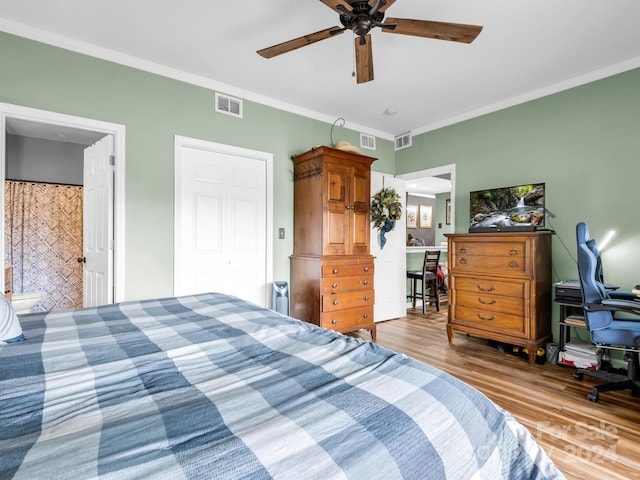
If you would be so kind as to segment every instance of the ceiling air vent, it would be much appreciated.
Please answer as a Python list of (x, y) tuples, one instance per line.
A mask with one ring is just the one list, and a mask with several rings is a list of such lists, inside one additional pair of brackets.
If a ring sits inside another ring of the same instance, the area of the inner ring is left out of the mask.
[(218, 112), (223, 113), (234, 116), (239, 118), (243, 118), (242, 104), (242, 100), (222, 94), (216, 92), (215, 97), (215, 111)]
[(412, 144), (412, 140), (411, 133), (409, 132), (395, 137), (395, 151), (410, 147)]
[(376, 149), (376, 141), (375, 136), (370, 135), (362, 133), (360, 133), (360, 146), (367, 149), (374, 150)]

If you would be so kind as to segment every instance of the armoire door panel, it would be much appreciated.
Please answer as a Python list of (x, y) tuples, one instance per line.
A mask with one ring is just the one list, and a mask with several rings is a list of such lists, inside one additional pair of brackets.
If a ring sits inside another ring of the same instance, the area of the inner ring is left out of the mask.
[(341, 168), (337, 166), (332, 166), (330, 170), (328, 170), (327, 175), (328, 186), (327, 193), (327, 200), (329, 204), (338, 204), (342, 207), (347, 205), (348, 178), (349, 168)]
[(370, 176), (369, 172), (360, 168), (354, 168), (352, 178), (350, 203), (354, 206), (354, 211), (365, 212), (369, 212), (370, 196)]
[(324, 254), (331, 255), (344, 255), (346, 251), (347, 238), (346, 237), (346, 218), (344, 213), (327, 212), (326, 245)]
[(353, 212), (352, 215), (352, 229), (350, 237), (351, 239), (351, 252), (354, 254), (369, 254), (369, 238), (370, 234), (369, 221), (369, 215), (365, 213)]

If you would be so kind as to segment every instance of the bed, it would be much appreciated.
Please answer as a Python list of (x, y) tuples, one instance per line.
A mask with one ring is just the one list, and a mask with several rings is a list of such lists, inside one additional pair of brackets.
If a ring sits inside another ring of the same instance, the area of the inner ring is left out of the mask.
[(476, 390), (448, 374), (377, 345), (301, 322), (224, 294), (207, 294), (121, 303), (93, 308), (23, 315), (19, 318), (26, 341), (0, 345), (0, 479), (123, 479), (334, 479), (368, 479), (563, 478), (529, 432), (515, 419)]

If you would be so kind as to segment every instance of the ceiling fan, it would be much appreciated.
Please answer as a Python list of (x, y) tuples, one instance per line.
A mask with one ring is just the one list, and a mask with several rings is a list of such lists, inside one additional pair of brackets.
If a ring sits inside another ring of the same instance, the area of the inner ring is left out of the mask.
[(343, 27), (332, 27), (260, 50), (257, 53), (266, 58), (271, 58), (343, 33), (347, 30), (352, 30), (356, 36), (355, 41), (355, 50), (357, 83), (364, 83), (374, 80), (371, 36), (370, 31), (374, 28), (379, 27), (383, 32), (417, 36), (466, 43), (471, 43), (482, 30), (482, 26), (409, 19), (390, 18), (384, 19), (385, 11), (397, 0), (319, 0), (323, 3), (337, 12)]

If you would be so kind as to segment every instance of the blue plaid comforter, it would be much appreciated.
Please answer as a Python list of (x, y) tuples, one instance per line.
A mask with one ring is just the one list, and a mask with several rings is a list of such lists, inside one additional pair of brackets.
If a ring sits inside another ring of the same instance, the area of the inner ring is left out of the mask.
[(28, 341), (0, 346), (0, 478), (27, 479), (272, 479), (369, 479), (562, 478), (554, 466), (523, 426), (477, 391), (448, 374), (378, 346), (294, 320), (227, 295), (207, 294), (127, 303), (70, 311), (25, 315), (21, 320)]

